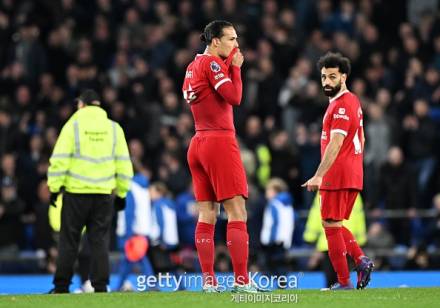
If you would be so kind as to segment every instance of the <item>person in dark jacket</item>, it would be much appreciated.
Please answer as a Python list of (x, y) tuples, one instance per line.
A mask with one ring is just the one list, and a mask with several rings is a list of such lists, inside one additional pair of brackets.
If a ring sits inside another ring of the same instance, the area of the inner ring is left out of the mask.
[[(380, 171), (378, 188), (373, 212), (376, 217), (382, 217), (382, 210), (406, 210), (409, 214), (413, 212), (416, 207), (417, 201), (416, 192), (413, 173), (409, 166), (405, 163), (403, 152), (399, 147), (390, 147), (388, 154), (388, 161), (382, 167)], [(399, 244), (409, 245), (411, 234), (410, 223), (407, 218), (399, 219), (388, 219), (389, 229)]]

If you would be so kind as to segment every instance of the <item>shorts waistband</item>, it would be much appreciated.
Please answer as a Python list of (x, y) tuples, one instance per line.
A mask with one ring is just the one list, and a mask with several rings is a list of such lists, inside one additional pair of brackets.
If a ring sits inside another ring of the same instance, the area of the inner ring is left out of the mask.
[(196, 136), (230, 136), (235, 137), (236, 134), (235, 131), (229, 130), (203, 130), (201, 131), (196, 131), (195, 137)]

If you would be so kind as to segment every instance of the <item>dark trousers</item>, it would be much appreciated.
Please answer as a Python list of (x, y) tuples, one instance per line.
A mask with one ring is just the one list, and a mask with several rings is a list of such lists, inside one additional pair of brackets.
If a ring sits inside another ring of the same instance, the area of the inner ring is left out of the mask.
[(95, 288), (95, 292), (106, 292), (109, 281), (109, 250), (110, 232), (113, 210), (113, 198), (111, 195), (95, 194), (78, 194), (64, 193), (63, 198), (63, 205), (61, 215), (61, 226), (58, 252), (57, 267), (53, 282), (57, 291), (66, 291), (71, 283), (75, 263), (78, 253), (78, 249), (83, 228), (86, 227), (87, 237), (90, 247), (91, 258), (90, 271), (90, 278), (92, 286)]

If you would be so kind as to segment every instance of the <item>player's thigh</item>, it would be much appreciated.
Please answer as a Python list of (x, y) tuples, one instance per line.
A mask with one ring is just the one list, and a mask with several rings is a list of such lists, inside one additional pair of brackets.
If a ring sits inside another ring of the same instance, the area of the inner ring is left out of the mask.
[(234, 137), (218, 137), (216, 136), (209, 139), (201, 152), (202, 159), (202, 163), (208, 175), (214, 191), (219, 202), (225, 200), (230, 199), (236, 196), (241, 196), (246, 199), (248, 196), (248, 191), (246, 175), (241, 158), (238, 145)]
[(216, 201), (216, 197), (213, 189), (208, 175), (200, 162), (198, 147), (199, 147), (199, 141), (197, 137), (194, 137), (191, 141), (187, 156), (188, 163), (192, 178), (194, 194), (196, 199), (198, 202), (207, 201)]
[(327, 221), (341, 221), (345, 218), (346, 210), (346, 191), (342, 190), (320, 190), (320, 194), (321, 216), (322, 220)]
[(357, 197), (359, 193), (359, 191), (358, 190), (350, 189), (346, 191), (346, 204), (345, 215), (344, 219), (348, 220), (349, 219)]

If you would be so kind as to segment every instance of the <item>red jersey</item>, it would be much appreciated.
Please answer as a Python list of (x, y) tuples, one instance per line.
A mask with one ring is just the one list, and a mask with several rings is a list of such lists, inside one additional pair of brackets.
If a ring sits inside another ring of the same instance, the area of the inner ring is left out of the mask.
[(324, 116), (322, 133), (321, 138), (321, 156), (322, 158), (330, 139), (331, 132), (336, 132), (345, 135), (344, 141), (336, 159), (331, 167), (323, 177), (322, 184), (320, 189), (325, 190), (354, 189), (362, 190), (363, 184), (363, 151), (362, 147), (363, 125), (363, 116), (361, 106), (357, 97), (352, 93), (347, 90), (340, 93), (335, 97), (330, 100), (329, 105)]
[(228, 66), (221, 58), (207, 54), (198, 54), (192, 62), (188, 65), (182, 89), (184, 98), (190, 106), (194, 119), (196, 131), (217, 130), (226, 130), (235, 131), (233, 120), (233, 111), (232, 106), (240, 104), (242, 92), (242, 85), (240, 67), (232, 65)]

